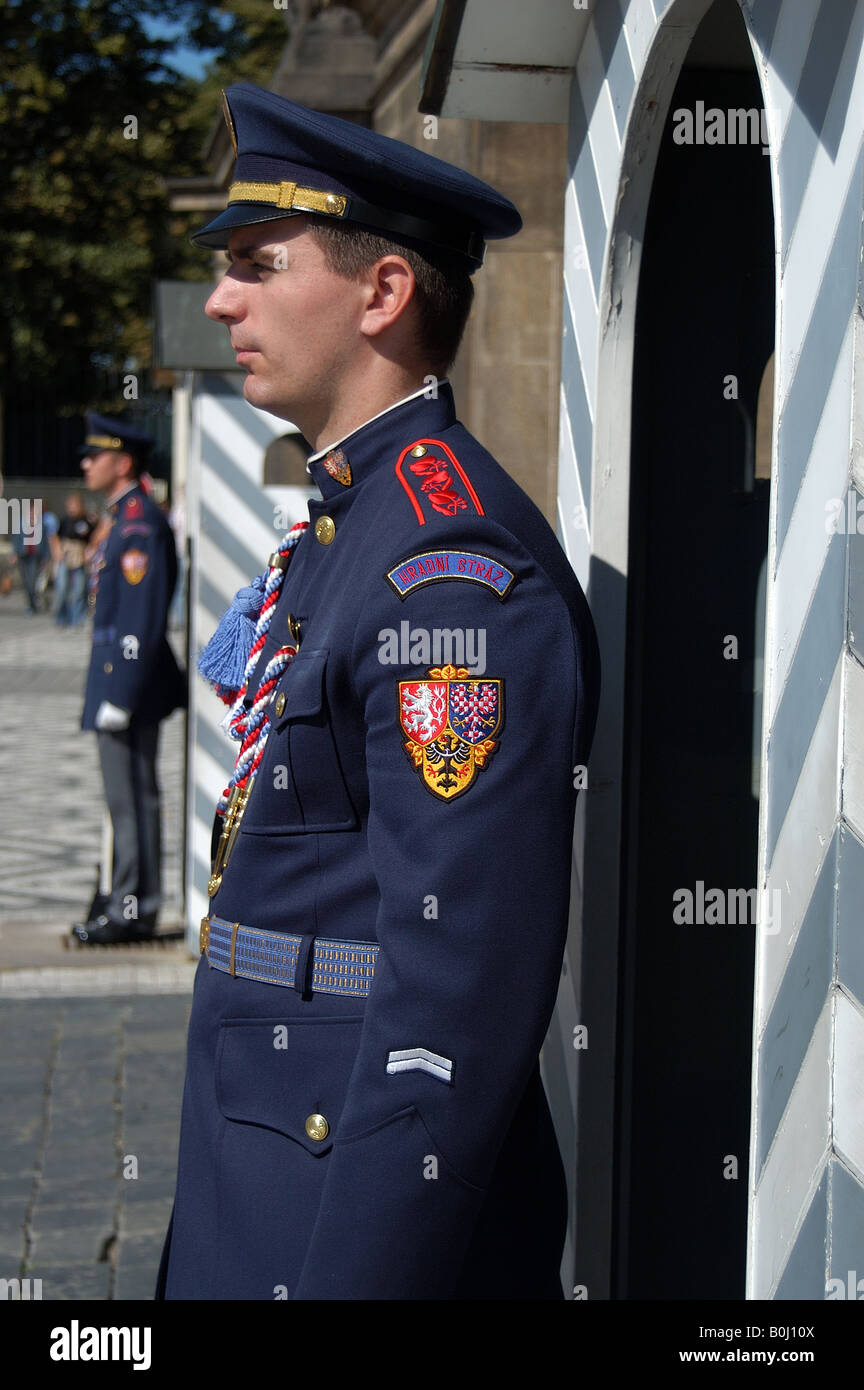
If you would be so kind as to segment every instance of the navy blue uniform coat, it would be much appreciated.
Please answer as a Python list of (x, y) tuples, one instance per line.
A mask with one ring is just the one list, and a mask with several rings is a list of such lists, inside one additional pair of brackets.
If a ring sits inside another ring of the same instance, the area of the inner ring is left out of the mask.
[[(211, 911), (218, 917), (269, 930), (381, 943), (372, 991), (366, 1000), (316, 994), (228, 976), (200, 960), (191, 1015), (176, 1197), (157, 1293), (170, 1299), (561, 1299), (559, 1275), (566, 1207), (563, 1172), (537, 1064), (555, 1000), (568, 921), (575, 765), (586, 763), (597, 707), (599, 668), (594, 629), (582, 591), (550, 527), (522, 491), (456, 419), (450, 387), (441, 383), (437, 399), (413, 398), (361, 428), (328, 457), (346, 485), (319, 460), (310, 465), (324, 500), (309, 503), (311, 524), (294, 553), (252, 687), (274, 649), (289, 641), (288, 613), (301, 620), (300, 648), (275, 692), (284, 693), (238, 838)], [(485, 682), (503, 682), (492, 700), (496, 748), (452, 800), (428, 790), (406, 745), (399, 683), (433, 681), (435, 628), (485, 633)], [(391, 1054), (420, 1048), (440, 1059), (438, 1070), (387, 1068)], [(325, 1142), (308, 1137), (305, 1120), (322, 1113), (330, 1125)], [(330, 545), (316, 539), (314, 523), (325, 515), (336, 525)]]
[(105, 547), (94, 612), (93, 637), (81, 729), (94, 729), (98, 709), (104, 700), (131, 712), (131, 725), (154, 725), (185, 704), (185, 681), (166, 638), (167, 613), (177, 578), (177, 559), (173, 533), (161, 510), (139, 485), (134, 487), (121, 497), (114, 507), (115, 519)]

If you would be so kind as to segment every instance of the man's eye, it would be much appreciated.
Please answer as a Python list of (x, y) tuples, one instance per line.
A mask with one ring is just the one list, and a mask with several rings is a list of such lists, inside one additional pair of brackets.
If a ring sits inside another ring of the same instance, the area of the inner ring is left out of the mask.
[(258, 270), (271, 271), (275, 268), (270, 264), (254, 261), (251, 263), (251, 267)]

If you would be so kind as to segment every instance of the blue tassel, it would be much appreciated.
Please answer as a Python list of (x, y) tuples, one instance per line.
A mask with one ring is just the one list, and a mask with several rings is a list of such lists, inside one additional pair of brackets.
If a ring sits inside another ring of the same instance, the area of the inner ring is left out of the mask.
[(251, 585), (237, 591), (231, 605), (221, 619), (216, 630), (198, 658), (197, 670), (210, 684), (224, 691), (235, 691), (240, 688), (254, 637), (257, 620), (262, 605), (265, 575), (255, 577)]

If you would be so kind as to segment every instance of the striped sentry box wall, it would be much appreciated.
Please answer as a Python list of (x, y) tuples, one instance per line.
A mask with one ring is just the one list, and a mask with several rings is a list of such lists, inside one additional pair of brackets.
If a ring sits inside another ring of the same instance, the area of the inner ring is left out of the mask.
[(780, 305), (775, 392), (775, 488), (770, 544), (760, 881), (781, 905), (779, 932), (758, 934), (754, 1029), (752, 1184), (747, 1292), (755, 1299), (822, 1299), (854, 1270), (864, 1279), (864, 840), (864, 684), (861, 601), (864, 590), (864, 543), (856, 528), (864, 386), (862, 329), (861, 222), (864, 175), (864, 3), (858, 0), (772, 4), (754, 0), (745, 13), (758, 52), (767, 105), (777, 119), (772, 134)]
[[(758, 888), (781, 895), (780, 931), (757, 931), (748, 1297), (824, 1299), (832, 1281), (864, 1276), (864, 675), (864, 540), (850, 521), (864, 489), (862, 406), (864, 383), (861, 259), (864, 0), (740, 0), (768, 115), (776, 232), (777, 320)], [(575, 570), (589, 591), (604, 654), (604, 690), (590, 773), (597, 787), (586, 831), (584, 797), (574, 847), (574, 901), (579, 902), (586, 854), (606, 891), (581, 907), (591, 934), (574, 925), (556, 1015), (544, 1054), (544, 1073), (555, 1098), (565, 1162), (576, 1171), (581, 1086), (593, 1114), (592, 1165), (612, 1171), (614, 1032), (591, 1039), (592, 1067), (583, 1067), (571, 1039), (583, 1015), (579, 989), (607, 925), (613, 940), (617, 923), (626, 588), (609, 577), (627, 573), (629, 486), (629, 376), (640, 252), (653, 160), (677, 72), (710, 0), (593, 0), (571, 88), (570, 173), (566, 193), (558, 530)], [(614, 968), (601, 954), (593, 964), (593, 1017), (616, 1017)], [(579, 1238), (584, 1247), (602, 1246), (612, 1199), (600, 1182)], [(839, 498), (845, 510), (835, 533), (826, 526), (826, 510)]]
[[(190, 649), (194, 659), (210, 637), (237, 589), (263, 570), (276, 542), (295, 521), (308, 519), (307, 499), (320, 495), (316, 487), (264, 487), (263, 460), (268, 444), (294, 429), (284, 421), (251, 407), (242, 396), (242, 373), (198, 373), (193, 378), (190, 407), (191, 420), (187, 490), (189, 532), (195, 541), (190, 600)], [(237, 748), (219, 726), (226, 709), (202, 678), (190, 672), (189, 732), (190, 748), (187, 796), (187, 840), (186, 873), (187, 938), (190, 949), (197, 954), (199, 922), (208, 909), (207, 882), (210, 870), (210, 843), (215, 805), (225, 786)]]

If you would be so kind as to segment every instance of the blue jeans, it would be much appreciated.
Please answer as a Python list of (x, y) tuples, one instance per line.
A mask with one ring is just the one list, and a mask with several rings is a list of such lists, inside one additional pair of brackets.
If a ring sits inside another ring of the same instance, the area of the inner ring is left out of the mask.
[(36, 586), (40, 568), (42, 562), (39, 556), (35, 555), (23, 555), (19, 557), (19, 566), (22, 579), (27, 595), (31, 612), (38, 612)]
[(66, 562), (59, 563), (56, 581), (57, 599), (55, 609), (55, 618), (59, 625), (78, 625), (84, 620), (86, 601), (86, 575), (84, 566), (71, 569), (67, 567)]

